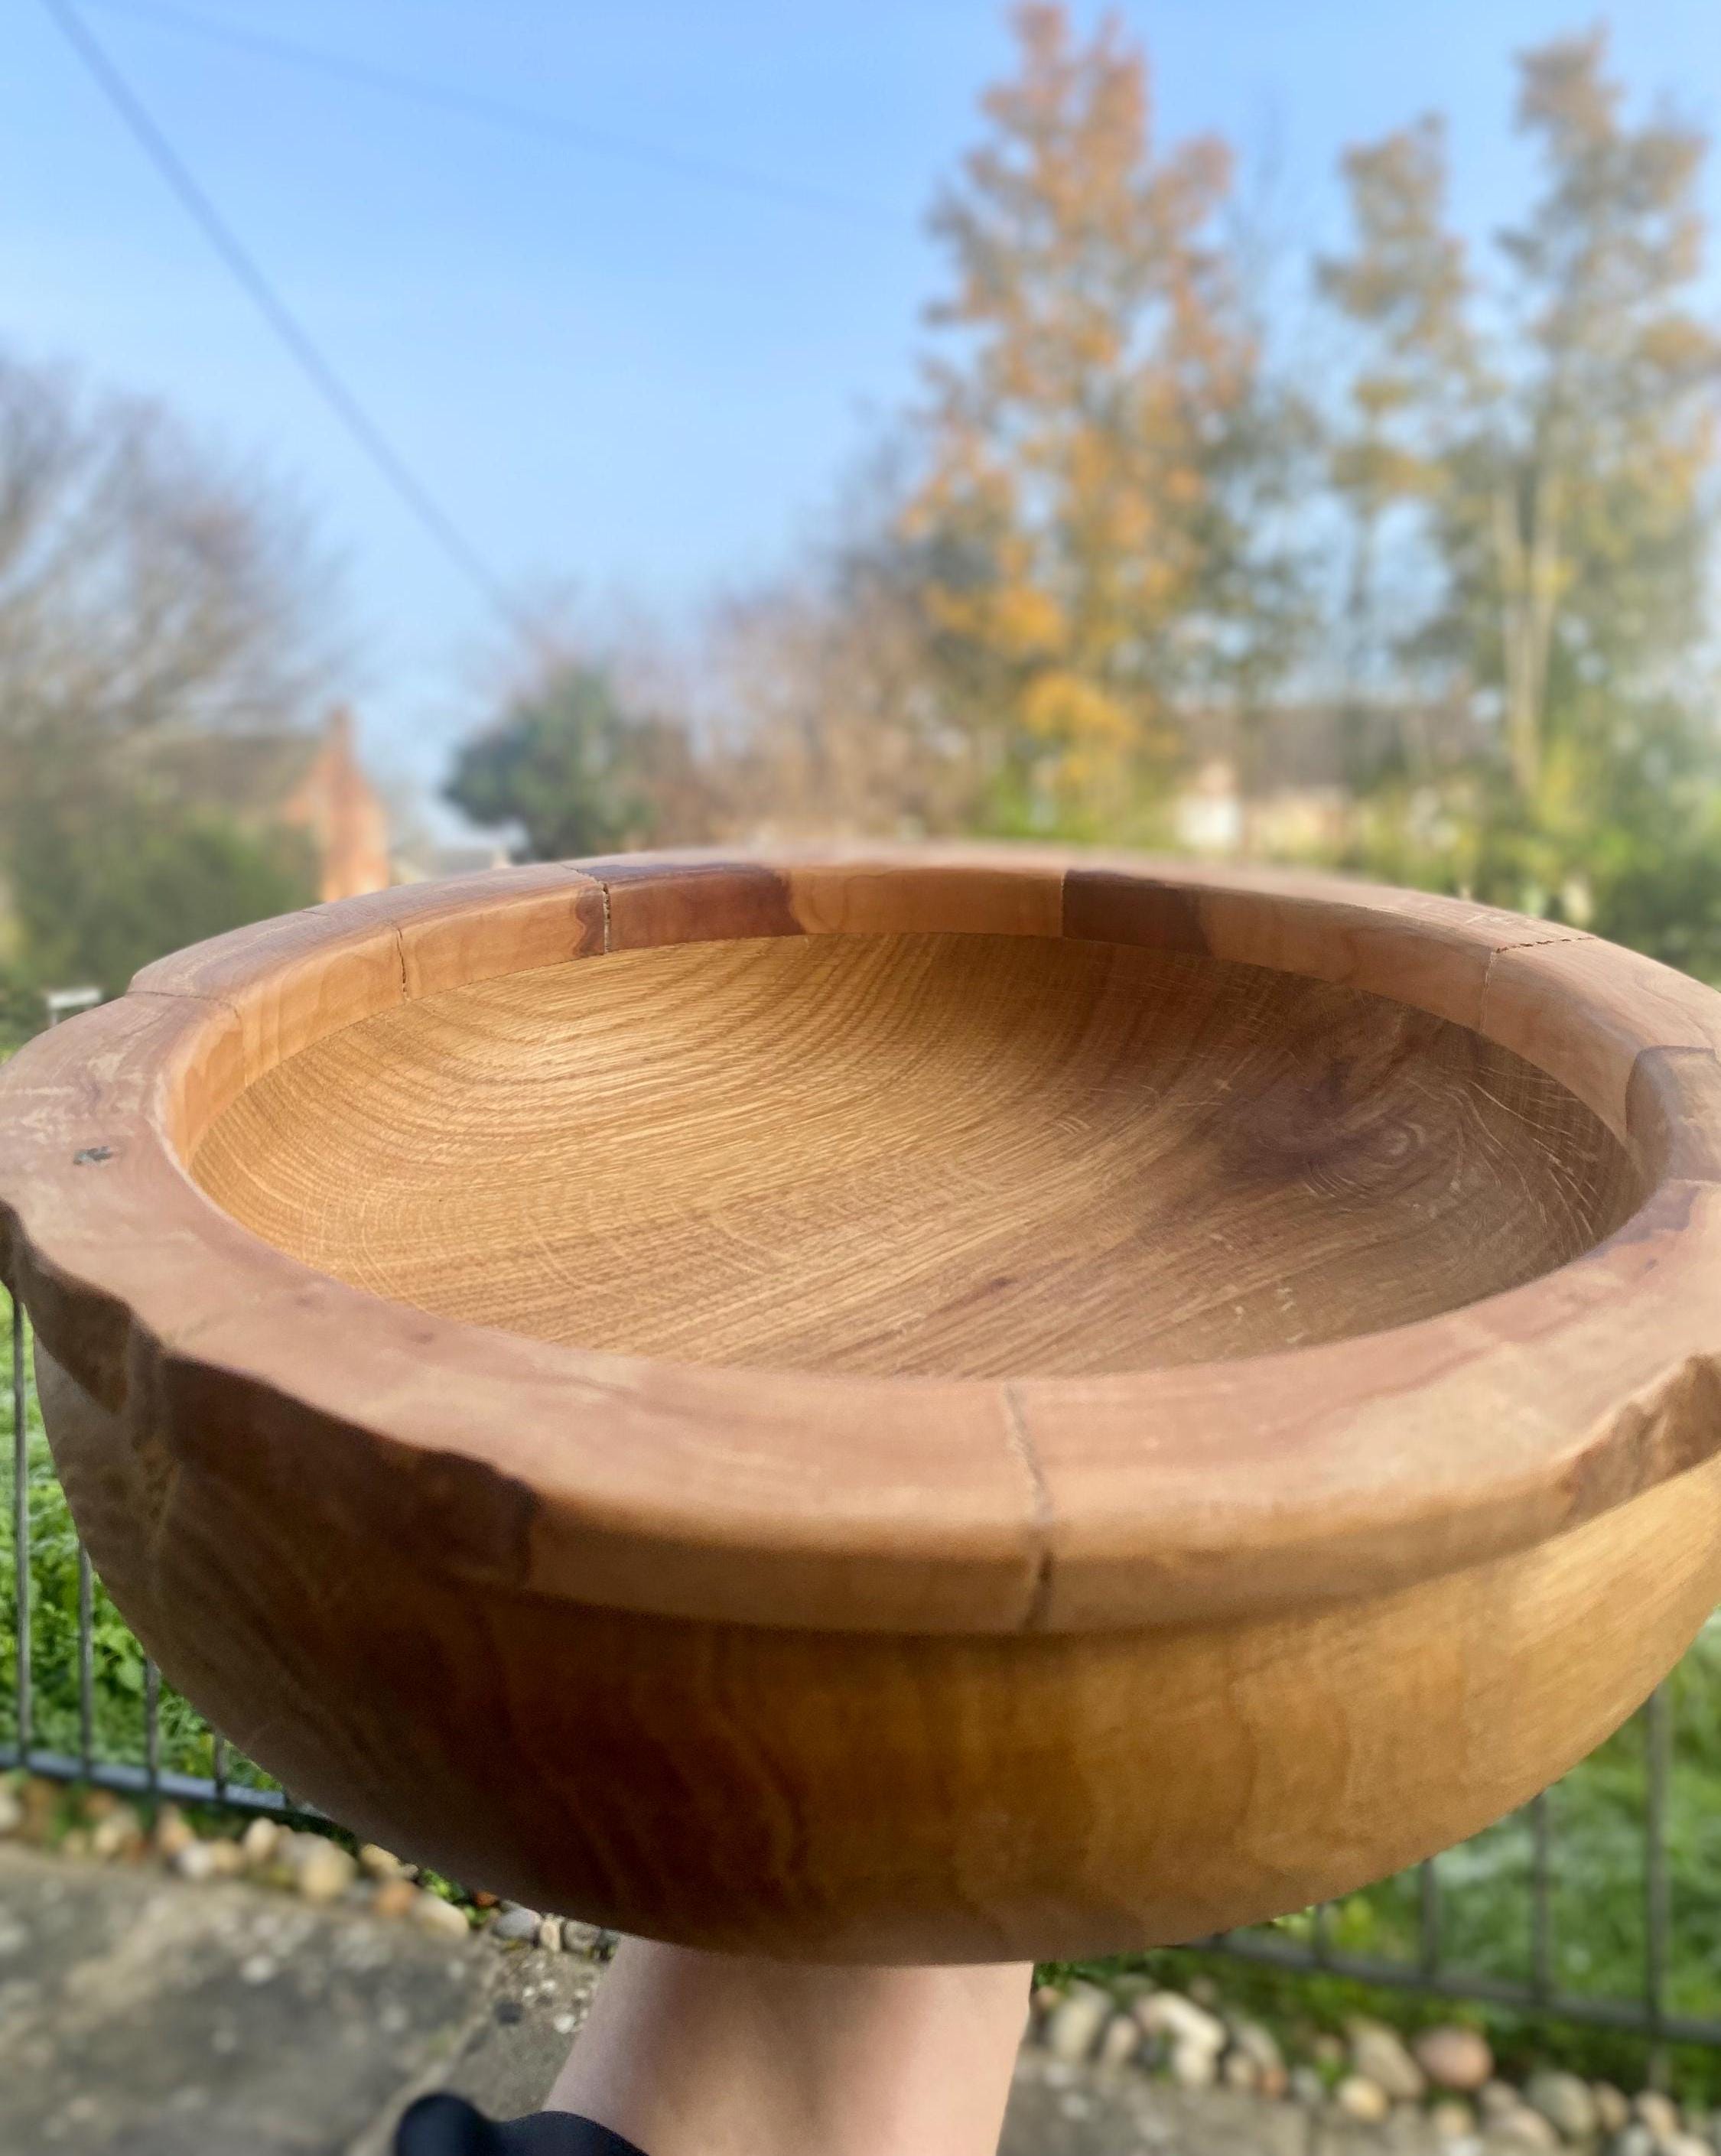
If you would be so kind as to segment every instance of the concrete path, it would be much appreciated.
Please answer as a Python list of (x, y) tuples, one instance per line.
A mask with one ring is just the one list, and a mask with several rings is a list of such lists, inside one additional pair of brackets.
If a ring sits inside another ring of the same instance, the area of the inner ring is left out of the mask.
[(596, 1981), (596, 1968), (577, 1957), (431, 1937), (404, 1923), (238, 1884), (187, 1885), (149, 1871), (70, 1864), (17, 1847), (0, 1846), (0, 2148), (8, 2156), (382, 2156), (399, 2110), (425, 2087), (454, 2087), (498, 2114), (534, 2108), (553, 2076)]
[[(243, 1883), (188, 1885), (151, 1869), (69, 1862), (0, 1844), (0, 2149), (7, 2156), (386, 2156), (395, 2119), (411, 2097), (430, 2087), (453, 2087), (501, 2117), (538, 2107), (599, 1978), (598, 1968), (579, 1956), (437, 1937), (355, 1907), (322, 1907)], [(1295, 2105), (1217, 2091), (1187, 2093), (1134, 2072), (1076, 2069), (1029, 2051), (1021, 2063), (1002, 2156), (1434, 2156), (1420, 2120), (1369, 2131), (1317, 2121)]]

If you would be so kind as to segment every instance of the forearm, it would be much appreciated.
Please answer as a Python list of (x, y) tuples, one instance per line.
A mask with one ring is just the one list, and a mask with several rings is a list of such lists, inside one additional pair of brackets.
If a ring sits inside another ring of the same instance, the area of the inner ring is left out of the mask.
[(619, 1951), (549, 2102), (598, 2120), (653, 2156), (994, 2156), (1027, 2005), (1029, 1967), (852, 1969), (803, 1966), (707, 1954), (630, 1940)]

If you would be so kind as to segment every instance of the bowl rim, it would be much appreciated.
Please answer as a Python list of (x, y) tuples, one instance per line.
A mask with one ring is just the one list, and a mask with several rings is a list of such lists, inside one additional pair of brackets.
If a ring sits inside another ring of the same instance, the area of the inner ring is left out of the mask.
[[(150, 1483), (165, 1505), (177, 1471), (239, 1476), (293, 1461), (311, 1505), (369, 1532), (410, 1537), (425, 1563), (480, 1583), (660, 1615), (833, 1630), (996, 1633), (1202, 1621), (1384, 1593), (1548, 1539), (1709, 1457), (1721, 1441), (1721, 994), (1581, 931), (1446, 898), (1324, 877), (1051, 847), (802, 847), (632, 855), (497, 870), (338, 901), (219, 937), (141, 969), (124, 996), (37, 1037), (0, 1074), (0, 1270), (30, 1309), (40, 1348), (167, 1470)], [(420, 1312), (316, 1272), (242, 1226), (193, 1183), (185, 1163), (219, 1108), (275, 1062), (344, 1024), (459, 983), (614, 952), (691, 941), (922, 929), (1136, 943), (1347, 983), (1470, 1026), (1564, 1083), (1628, 1149), (1645, 1196), (1606, 1240), (1520, 1286), (1392, 1329), (1233, 1360), (1084, 1378), (874, 1378), (676, 1364), (543, 1342)]]

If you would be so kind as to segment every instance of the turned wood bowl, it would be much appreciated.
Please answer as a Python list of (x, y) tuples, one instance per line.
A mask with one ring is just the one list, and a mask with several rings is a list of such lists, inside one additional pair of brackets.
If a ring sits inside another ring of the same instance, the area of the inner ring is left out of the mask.
[(474, 1885), (637, 1932), (712, 1947), (838, 1961), (1066, 1955), (1192, 1938), (1354, 1888), (1475, 1830), (1563, 1773), (1641, 1701), (1721, 1595), (1721, 997), (1583, 933), (1459, 902), (1325, 880), (1041, 852), (804, 853), (759, 860), (637, 856), (410, 887), (243, 930), (146, 968), (125, 996), (29, 1045), (0, 1079), (0, 1245), (38, 1333), (39, 1385), (57, 1465), (100, 1574), (164, 1672), (256, 1760), (352, 1827)]

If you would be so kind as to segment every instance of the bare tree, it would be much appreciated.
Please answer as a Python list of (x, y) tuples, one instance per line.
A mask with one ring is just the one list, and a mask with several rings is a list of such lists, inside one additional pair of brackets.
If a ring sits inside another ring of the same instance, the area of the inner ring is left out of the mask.
[(906, 837), (965, 828), (976, 816), (979, 796), (977, 748), (971, 735), (945, 721), (930, 674), (922, 625), (911, 593), (895, 587), (879, 563), (852, 564), (834, 585), (814, 575), (760, 590), (731, 602), (721, 613), (715, 631), (716, 665), (733, 709), (742, 716), (722, 757), (732, 823), (741, 835), (816, 833)]
[(332, 571), (312, 542), (306, 515), (279, 485), (200, 445), (157, 404), (91, 394), (69, 375), (0, 355), (0, 805), (42, 785), (100, 778), (103, 759), (167, 729), (285, 725), (301, 715), (340, 656)]

